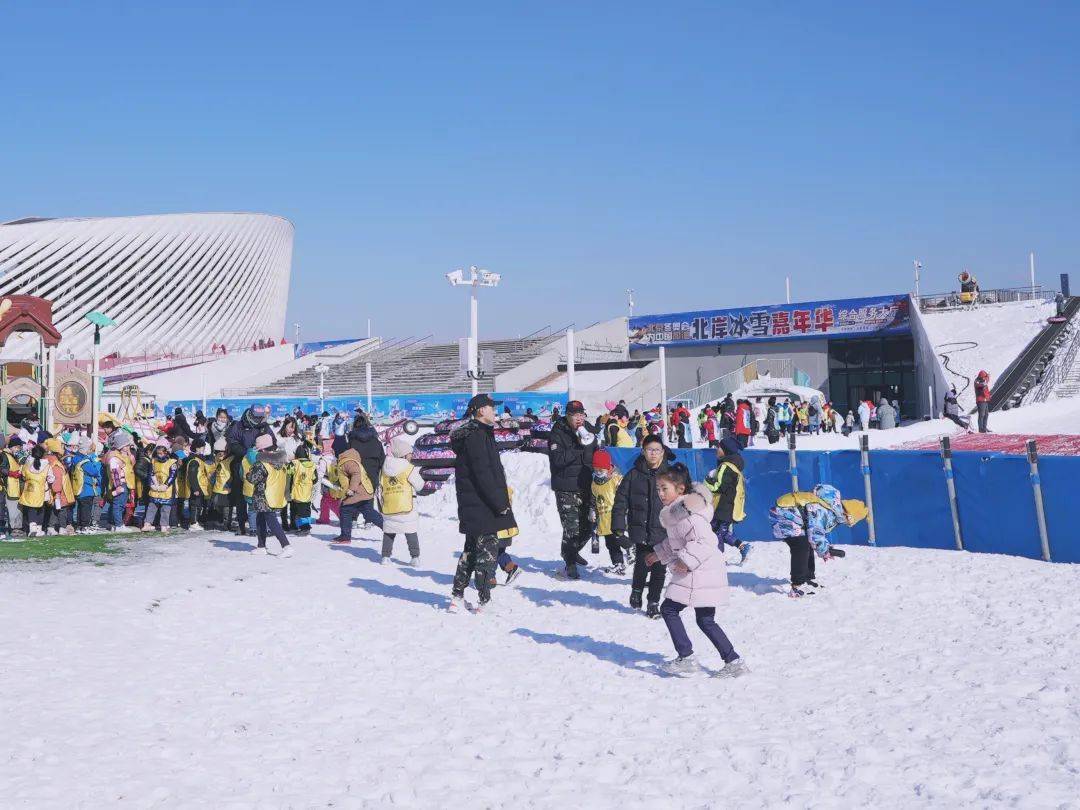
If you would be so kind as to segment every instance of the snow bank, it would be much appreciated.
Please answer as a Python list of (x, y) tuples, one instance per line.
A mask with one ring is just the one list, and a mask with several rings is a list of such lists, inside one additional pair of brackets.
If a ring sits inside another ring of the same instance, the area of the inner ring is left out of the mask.
[[(298, 542), (294, 559), (251, 556), (246, 539), (208, 535), (130, 542), (131, 554), (98, 567), (89, 561), (0, 567), (6, 610), (0, 629), (2, 660), (0, 775), (4, 806), (41, 808), (102, 807), (443, 807), (464, 802), (484, 807), (903, 807), (1072, 806), (1080, 789), (1077, 671), (1076, 567), (1002, 556), (926, 550), (849, 548), (847, 557), (818, 570), (825, 592), (799, 602), (782, 595), (789, 555), (780, 543), (758, 543), (745, 568), (730, 567), (731, 601), (719, 620), (754, 672), (741, 681), (660, 678), (654, 667), (673, 653), (665, 628), (628, 608), (629, 580), (595, 571), (576, 584), (553, 579), (560, 541), (542, 456), (505, 456), (523, 530), (510, 549), (525, 570), (516, 588), (496, 588), (493, 611), (480, 616), (444, 613), (460, 538), (446, 494), (426, 499), (421, 525), (422, 566), (379, 565), (375, 530), (360, 531), (352, 548), (329, 547), (330, 529)], [(714, 672), (721, 662), (690, 620), (687, 627), (704, 667)]]
[[(948, 355), (946, 366), (946, 380), (956, 385), (962, 409), (969, 410), (975, 407), (972, 381), (980, 369), (990, 373), (992, 385), (1033, 338), (1047, 326), (1047, 319), (1055, 313), (1054, 302), (1027, 301), (994, 305), (987, 305), (971, 310), (959, 310), (939, 313), (923, 312), (923, 321), (930, 341), (938, 353)], [(935, 411), (940, 409), (941, 402), (936, 402)]]

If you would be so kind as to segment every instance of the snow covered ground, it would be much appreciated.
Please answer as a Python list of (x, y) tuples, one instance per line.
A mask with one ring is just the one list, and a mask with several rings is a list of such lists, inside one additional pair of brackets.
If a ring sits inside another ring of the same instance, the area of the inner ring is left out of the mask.
[[(926, 550), (848, 548), (848, 558), (823, 566), (824, 593), (797, 602), (782, 595), (788, 553), (781, 543), (760, 543), (744, 568), (729, 568), (733, 599), (719, 619), (754, 672), (740, 681), (660, 677), (654, 667), (673, 653), (663, 625), (627, 608), (628, 580), (597, 572), (576, 584), (553, 579), (560, 535), (542, 457), (523, 454), (505, 457), (523, 532), (511, 549), (526, 570), (516, 587), (495, 589), (494, 611), (480, 615), (444, 613), (459, 539), (453, 519), (454, 497), (447, 489), (423, 502), (421, 567), (380, 566), (374, 530), (361, 532), (351, 549), (328, 546), (329, 531), (299, 542), (293, 559), (250, 555), (244, 538), (205, 536), (132, 541), (133, 552), (118, 559), (0, 567), (5, 609), (0, 629), (0, 805), (7, 807), (525, 807), (1074, 807), (1080, 786), (1078, 568), (1009, 557)], [(689, 623), (702, 662), (716, 670), (720, 659)]]
[(989, 372), (992, 385), (1025, 347), (1047, 324), (1047, 319), (1055, 313), (1054, 302), (1027, 301), (994, 305), (985, 305), (976, 309), (922, 314), (929, 339), (939, 354), (947, 354), (946, 379), (956, 385), (962, 409), (969, 410), (975, 407), (972, 382), (980, 369)]

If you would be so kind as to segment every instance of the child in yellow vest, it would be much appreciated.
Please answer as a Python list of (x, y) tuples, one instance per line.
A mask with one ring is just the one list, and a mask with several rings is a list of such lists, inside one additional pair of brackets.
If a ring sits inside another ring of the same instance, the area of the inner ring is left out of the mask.
[[(292, 549), (279, 520), (279, 515), (287, 501), (287, 474), (286, 470), (287, 456), (284, 450), (274, 446), (274, 437), (265, 432), (257, 437), (255, 446), (246, 459), (252, 463), (245, 476), (245, 482), (251, 485), (250, 510), (255, 513), (255, 527), (258, 539), (254, 554), (268, 554), (266, 539), (268, 531), (273, 533), (281, 544), (281, 557), (292, 557)], [(254, 459), (249, 458), (254, 453)]]
[(202, 523), (206, 521), (210, 500), (213, 494), (213, 474), (216, 468), (216, 463), (211, 454), (211, 449), (204, 439), (196, 438), (191, 444), (192, 454), (188, 459), (185, 470), (190, 520), (188, 527), (189, 531), (202, 531), (203, 527)]
[(611, 521), (616, 491), (623, 477), (615, 468), (610, 454), (606, 450), (600, 449), (593, 454), (592, 509), (595, 534), (603, 538), (612, 563), (611, 572), (621, 575), (625, 574), (625, 564), (622, 547), (616, 535), (612, 532)]
[(44, 507), (49, 497), (47, 477), (51, 466), (45, 461), (46, 451), (43, 445), (38, 444), (33, 447), (29, 457), (22, 467), (21, 472), (22, 487), (19, 502), (23, 515), (23, 524), (26, 528), (28, 538), (44, 536)]
[(70, 479), (63, 461), (64, 446), (60, 438), (54, 437), (43, 442), (46, 453), (45, 461), (49, 466), (49, 471), (46, 479), (49, 486), (50, 496), (45, 509), (46, 514), (45, 521), (48, 526), (47, 533), (53, 535), (69, 535), (74, 534), (71, 518), (71, 508), (74, 503), (74, 495)]
[(170, 516), (176, 492), (176, 481), (179, 471), (179, 462), (172, 454), (171, 446), (167, 439), (162, 438), (155, 443), (150, 460), (150, 473), (148, 483), (148, 502), (142, 532), (155, 531), (154, 523), (160, 520), (160, 531), (167, 531), (170, 527)]
[(706, 476), (704, 484), (713, 494), (713, 516), (711, 522), (711, 527), (718, 537), (720, 549), (727, 545), (738, 548), (743, 564), (752, 550), (749, 542), (736, 540), (734, 536), (734, 525), (745, 519), (745, 482), (743, 474), (744, 461), (739, 443), (729, 436), (722, 439), (717, 450), (717, 467)]
[(290, 512), (298, 534), (306, 535), (310, 533), (312, 521), (311, 515), (318, 474), (314, 463), (309, 457), (308, 445), (302, 444), (296, 448), (293, 460), (290, 464)]
[(412, 445), (405, 435), (398, 435), (391, 441), (390, 454), (385, 458), (379, 482), (381, 512), (383, 517), (382, 563), (389, 563), (396, 535), (404, 533), (411, 558), (410, 565), (415, 566), (419, 563), (418, 516), (416, 510), (415, 496), (425, 484), (419, 469), (411, 464)]
[(211, 508), (223, 531), (227, 531), (231, 529), (233, 509), (230, 502), (231, 482), (231, 473), (230, 460), (227, 450), (227, 442), (223, 437), (216, 440), (213, 446), (213, 462), (211, 466)]

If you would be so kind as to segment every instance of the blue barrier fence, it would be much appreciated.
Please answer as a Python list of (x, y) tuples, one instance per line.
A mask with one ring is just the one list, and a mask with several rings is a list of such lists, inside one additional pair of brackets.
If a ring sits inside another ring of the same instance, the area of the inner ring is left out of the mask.
[[(954, 451), (952, 457), (964, 550), (1007, 554), (1041, 559), (1041, 544), (1027, 456), (992, 453)], [(870, 464), (877, 545), (954, 549), (955, 543), (944, 468), (939, 452), (928, 450), (870, 450)], [(1080, 487), (1080, 457), (1045, 456), (1038, 459), (1052, 561), (1080, 563), (1080, 531), (1072, 519), (1070, 506)], [(746, 520), (737, 527), (740, 538), (750, 540), (772, 538), (767, 512), (778, 496), (791, 490), (787, 452), (748, 449), (745, 453)], [(859, 451), (797, 451), (799, 489), (808, 490), (820, 483), (834, 484), (846, 498), (865, 498)], [(686, 464), (698, 482), (716, 465), (714, 450), (675, 450), (679, 460)], [(852, 528), (838, 527), (832, 534), (838, 544), (868, 544), (868, 526), (865, 521)], [(639, 450), (609, 448), (617, 466), (625, 472), (637, 457)]]

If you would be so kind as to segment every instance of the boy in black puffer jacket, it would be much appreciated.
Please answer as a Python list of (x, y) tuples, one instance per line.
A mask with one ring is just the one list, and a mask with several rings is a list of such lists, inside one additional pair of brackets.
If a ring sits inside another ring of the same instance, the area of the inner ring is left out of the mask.
[(666, 470), (675, 457), (674, 453), (664, 445), (659, 436), (651, 435), (644, 440), (641, 454), (621, 483), (616, 493), (611, 523), (613, 533), (622, 536), (624, 545), (633, 544), (636, 548), (630, 607), (641, 608), (644, 589), (648, 586), (647, 617), (660, 618), (659, 603), (664, 586), (666, 569), (659, 561), (650, 566), (645, 561), (655, 545), (663, 541), (667, 535), (658, 520), (662, 506), (656, 488), (657, 475)]

